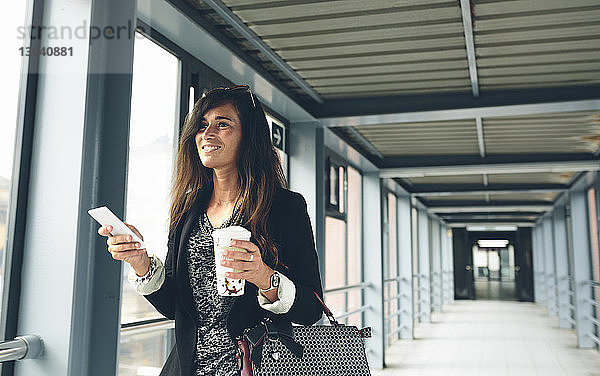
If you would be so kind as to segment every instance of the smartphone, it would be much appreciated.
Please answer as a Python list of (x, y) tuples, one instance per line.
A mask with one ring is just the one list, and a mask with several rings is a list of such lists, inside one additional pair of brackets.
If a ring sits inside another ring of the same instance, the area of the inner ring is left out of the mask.
[(100, 207), (88, 210), (89, 215), (93, 217), (97, 222), (104, 226), (110, 225), (112, 228), (111, 234), (114, 236), (117, 235), (131, 235), (133, 240), (131, 240), (140, 243), (140, 249), (146, 248), (143, 241), (128, 227), (109, 209), (105, 206)]

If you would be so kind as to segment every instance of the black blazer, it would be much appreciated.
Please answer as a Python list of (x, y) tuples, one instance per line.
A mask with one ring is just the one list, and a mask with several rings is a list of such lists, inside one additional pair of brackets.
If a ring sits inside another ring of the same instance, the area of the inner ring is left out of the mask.
[[(322, 307), (313, 294), (313, 290), (323, 297), (317, 257), (311, 225), (303, 195), (279, 187), (275, 194), (267, 223), (267, 229), (279, 251), (280, 266), (274, 268), (270, 260), (264, 260), (266, 264), (287, 276), (296, 286), (295, 300), (290, 310), (285, 314), (277, 315), (260, 307), (257, 300), (258, 288), (253, 284), (247, 282), (244, 295), (236, 298), (227, 319), (227, 328), (232, 339), (242, 334), (244, 329), (256, 325), (265, 317), (270, 317), (276, 320), (285, 320), (304, 325), (312, 325), (322, 317)], [(196, 201), (192, 207), (184, 216), (175, 230), (170, 231), (168, 242), (168, 251), (165, 262), (165, 281), (159, 290), (144, 297), (165, 317), (175, 320), (176, 343), (160, 375), (191, 375), (197, 340), (195, 305), (190, 284), (187, 263), (187, 241), (194, 223), (207, 205), (211, 192), (207, 190), (201, 190)]]

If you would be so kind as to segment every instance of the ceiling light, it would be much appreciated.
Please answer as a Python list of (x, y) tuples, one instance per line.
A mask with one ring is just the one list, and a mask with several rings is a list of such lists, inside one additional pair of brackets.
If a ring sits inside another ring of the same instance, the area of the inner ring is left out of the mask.
[(490, 225), (482, 226), (484, 225), (481, 225), (477, 226), (467, 226), (467, 231), (515, 231), (517, 230), (517, 226), (513, 225)]
[(505, 248), (509, 243), (509, 241), (505, 239), (498, 240), (494, 239), (483, 239), (477, 241), (479, 247), (486, 248)]
[(514, 226), (510, 225), (508, 226), (494, 226), (494, 231), (515, 231), (517, 230), (517, 226)]

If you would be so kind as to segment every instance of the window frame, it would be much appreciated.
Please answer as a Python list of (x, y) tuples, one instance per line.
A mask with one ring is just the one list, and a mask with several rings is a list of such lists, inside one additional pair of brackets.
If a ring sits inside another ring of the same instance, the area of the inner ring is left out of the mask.
[[(31, 171), (31, 160), (35, 122), (39, 64), (41, 56), (33, 54), (29, 56), (23, 56), (21, 64), (21, 80), (19, 84), (19, 94), (16, 124), (13, 157), (13, 166), (11, 177), (7, 215), (3, 289), (2, 290), (2, 307), (0, 317), (0, 329), (3, 340), (12, 340), (18, 333), (18, 316), (20, 308), (21, 288), (21, 278), (27, 218), (28, 191)], [(27, 0), (24, 18), (25, 23), (40, 28), (43, 18), (43, 2), (34, 0)], [(14, 362), (6, 362), (1, 364), (1, 376), (12, 376), (14, 372)], [(33, 50), (41, 48), (41, 39), (29, 39), (24, 42), (24, 47), (29, 47)]]
[[(325, 146), (324, 155), (324, 163), (323, 168), (325, 177), (324, 182), (325, 186), (323, 191), (324, 199), (324, 223), (328, 217), (341, 220), (345, 223), (344, 250), (345, 259), (344, 276), (345, 286), (331, 288), (335, 290), (349, 286), (348, 259), (349, 254), (348, 243), (349, 232), (348, 231), (348, 190), (349, 186), (348, 179), (348, 168), (350, 167), (357, 171), (361, 176), (360, 219), (362, 228), (364, 222), (363, 193), (364, 175), (364, 171), (354, 164), (339, 155), (334, 151)], [(331, 187), (329, 170), (333, 165), (338, 172), (341, 167), (344, 172), (344, 177), (342, 182), (343, 192), (343, 212), (339, 210), (340, 201), (338, 197), (338, 205), (334, 205), (330, 203), (330, 199)], [(360, 270), (360, 284), (364, 284), (364, 245), (361, 236), (359, 260), (361, 265)], [(345, 297), (344, 302), (344, 309), (347, 314), (349, 307), (349, 295), (352, 291), (343, 292)], [(364, 306), (365, 298), (365, 288), (361, 289), (360, 304)], [(364, 323), (364, 312), (360, 312), (360, 318), (361, 324)], [(348, 318), (354, 315), (338, 320), (348, 323)], [(324, 293), (328, 294), (328, 287), (324, 286)], [(326, 273), (325, 257), (323, 258), (324, 269)], [(325, 285), (326, 276), (323, 274), (323, 280)], [(326, 238), (326, 230), (324, 236)], [(323, 251), (325, 256), (325, 248)]]
[[(340, 157), (336, 155), (328, 149), (325, 154), (325, 216), (330, 216), (345, 221), (347, 220), (347, 195), (348, 185), (347, 181), (348, 177), (347, 168), (349, 164)], [(340, 212), (340, 198), (338, 193), (338, 203), (333, 205), (330, 200), (331, 194), (331, 178), (330, 171), (331, 167), (334, 167), (338, 173), (338, 191), (339, 193), (339, 184), (342, 184), (343, 196), (341, 199), (343, 200), (343, 206), (344, 210)], [(340, 167), (345, 172), (341, 182), (339, 178), (339, 171)]]

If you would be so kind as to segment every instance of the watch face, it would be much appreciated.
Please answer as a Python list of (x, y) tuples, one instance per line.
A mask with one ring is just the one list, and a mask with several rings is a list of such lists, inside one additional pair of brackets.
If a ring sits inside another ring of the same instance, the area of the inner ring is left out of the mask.
[(280, 279), (278, 273), (274, 273), (271, 278), (271, 286), (274, 287), (278, 287), (279, 285)]

